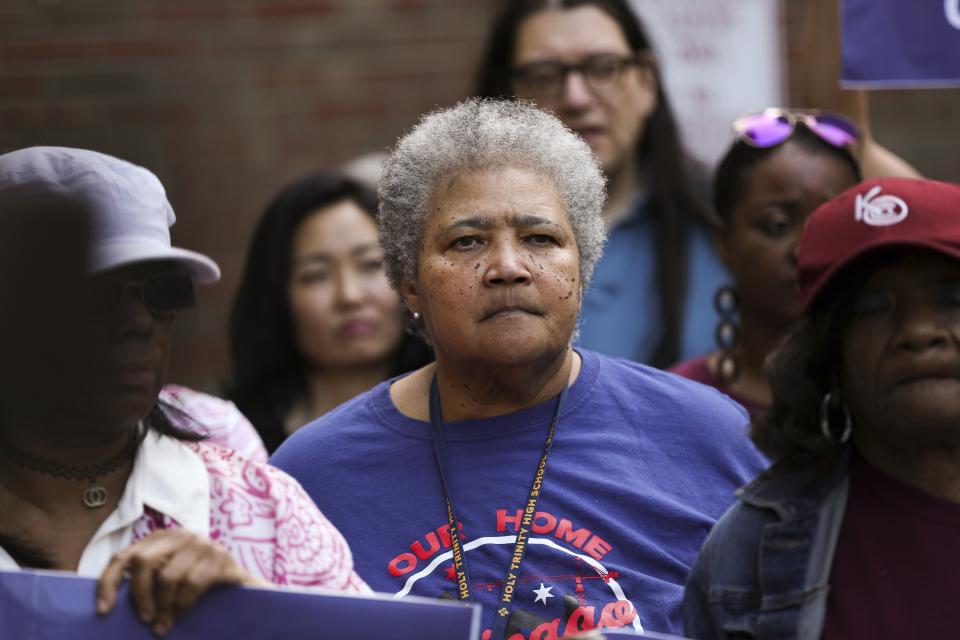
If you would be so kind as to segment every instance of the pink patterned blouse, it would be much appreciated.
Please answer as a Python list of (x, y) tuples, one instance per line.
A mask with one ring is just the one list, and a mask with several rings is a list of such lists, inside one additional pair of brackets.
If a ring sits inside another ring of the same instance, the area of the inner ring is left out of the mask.
[[(189, 443), (150, 432), (140, 446), (129, 478), (115, 510), (110, 513), (84, 549), (76, 572), (81, 576), (99, 578), (112, 556), (159, 529), (182, 528), (222, 544), (248, 573), (276, 585), (311, 587), (350, 593), (370, 593), (369, 587), (354, 572), (351, 551), (341, 534), (321, 513), (299, 484), (285, 473), (265, 463), (247, 460), (236, 452), (207, 442)], [(21, 569), (13, 558), (0, 546), (0, 571), (15, 571)]]
[(202, 428), (210, 442), (236, 451), (249, 460), (266, 462), (268, 454), (259, 435), (254, 427), (232, 402), (221, 398), (178, 385), (168, 384), (163, 387), (159, 399), (173, 406), (183, 412)]
[[(200, 458), (207, 474), (209, 490), (209, 537), (226, 547), (237, 562), (253, 575), (278, 585), (311, 586), (346, 592), (367, 593), (371, 590), (354, 572), (350, 549), (339, 531), (323, 516), (298, 483), (285, 473), (271, 466), (242, 458), (236, 452), (207, 443), (176, 443), (169, 443), (189, 449)], [(176, 519), (146, 504), (142, 516), (133, 523), (131, 544), (157, 530), (182, 526)]]

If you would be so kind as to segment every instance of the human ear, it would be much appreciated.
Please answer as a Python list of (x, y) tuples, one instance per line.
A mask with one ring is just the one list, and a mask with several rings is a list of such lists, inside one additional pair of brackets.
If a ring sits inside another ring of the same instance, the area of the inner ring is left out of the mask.
[(729, 270), (731, 266), (730, 261), (731, 255), (731, 251), (727, 243), (730, 237), (728, 222), (720, 220), (715, 224), (712, 234), (712, 239), (717, 255), (723, 263)]
[(419, 296), (416, 281), (411, 278), (405, 277), (401, 279), (399, 290), (401, 296), (406, 306), (411, 313), (420, 313), (420, 307)]

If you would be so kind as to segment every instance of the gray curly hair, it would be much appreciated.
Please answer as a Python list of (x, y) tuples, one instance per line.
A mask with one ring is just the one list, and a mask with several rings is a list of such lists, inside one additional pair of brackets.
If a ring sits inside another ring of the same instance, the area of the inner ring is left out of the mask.
[(440, 183), (468, 170), (495, 166), (512, 165), (530, 169), (549, 178), (557, 187), (578, 246), (582, 287), (586, 288), (605, 241), (605, 225), (601, 216), (605, 195), (605, 179), (587, 144), (554, 117), (525, 102), (478, 99), (468, 99), (451, 108), (438, 110), (424, 116), (410, 132), (401, 138), (385, 163), (378, 191), (379, 200), (380, 240), (385, 256), (387, 274), (393, 287), (399, 291), (401, 279), (416, 277), (424, 223), (431, 198)]

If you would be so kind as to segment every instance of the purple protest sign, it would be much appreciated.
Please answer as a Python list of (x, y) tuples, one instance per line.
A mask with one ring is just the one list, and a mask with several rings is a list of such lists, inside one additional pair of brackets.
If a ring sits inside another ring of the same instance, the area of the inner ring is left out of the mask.
[(846, 87), (880, 88), (885, 87), (937, 87), (960, 86), (960, 0), (843, 0), (841, 12), (842, 60), (841, 84)]
[(616, 630), (598, 630), (593, 633), (577, 637), (583, 640), (591, 640), (595, 638), (597, 640), (627, 640), (639, 638), (650, 640), (688, 640), (684, 637), (649, 631), (640, 633), (627, 629), (618, 629)]
[[(346, 638), (362, 640), (476, 640), (479, 629), (479, 607), (418, 598), (364, 597), (316, 594), (299, 591), (253, 589), (234, 587), (216, 589), (205, 596), (194, 609), (176, 623), (167, 637), (171, 639), (235, 640), (239, 638), (288, 639)], [(126, 583), (121, 590), (117, 608), (106, 616), (98, 616), (94, 610), (95, 581), (68, 574), (48, 572), (0, 572), (0, 635), (4, 638), (29, 638), (33, 640), (98, 640), (112, 638), (156, 640), (148, 626), (139, 621), (133, 608)]]

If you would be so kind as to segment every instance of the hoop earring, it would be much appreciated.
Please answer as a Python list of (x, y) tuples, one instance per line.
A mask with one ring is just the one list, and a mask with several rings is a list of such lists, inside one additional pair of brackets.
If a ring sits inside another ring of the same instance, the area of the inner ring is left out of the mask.
[[(831, 445), (841, 445), (846, 443), (850, 438), (852, 431), (852, 422), (851, 417), (847, 408), (839, 399), (839, 394), (834, 395), (832, 391), (825, 394), (821, 402), (819, 411), (820, 425), (820, 429), (823, 436)], [(843, 417), (843, 428), (838, 438), (835, 430), (831, 424), (831, 410), (841, 409)]]
[(740, 366), (733, 351), (739, 340), (739, 326), (737, 321), (738, 303), (738, 298), (735, 288), (730, 285), (724, 285), (717, 290), (714, 297), (714, 308), (720, 316), (720, 320), (715, 329), (715, 341), (719, 349), (719, 355), (717, 361), (717, 372), (722, 381), (726, 384), (733, 382), (740, 376)]

